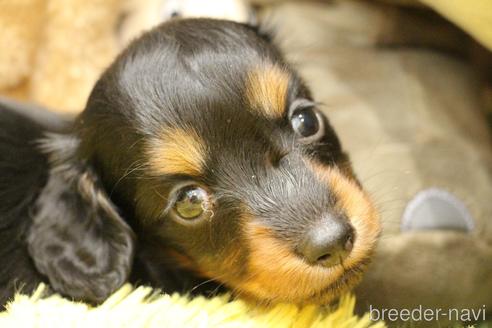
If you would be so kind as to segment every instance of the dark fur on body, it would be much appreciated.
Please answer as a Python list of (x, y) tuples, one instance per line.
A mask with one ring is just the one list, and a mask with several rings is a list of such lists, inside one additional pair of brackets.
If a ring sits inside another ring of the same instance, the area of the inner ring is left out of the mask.
[(43, 136), (43, 127), (39, 124), (26, 118), (21, 114), (4, 106), (0, 106), (0, 229), (0, 257), (1, 261), (0, 270), (0, 300), (3, 305), (13, 293), (15, 289), (25, 285), (30, 290), (44, 279), (37, 271), (32, 262), (26, 247), (25, 240), (31, 221), (32, 206), (46, 181), (49, 167), (45, 157), (36, 148), (35, 141)]
[[(267, 38), (252, 27), (225, 21), (194, 19), (167, 23), (146, 34), (124, 51), (96, 84), (84, 112), (71, 124), (48, 126), (45, 121), (19, 114), (11, 105), (2, 105), (0, 111), (0, 262), (0, 288), (2, 305), (20, 286), (29, 292), (41, 281), (48, 282), (53, 289), (69, 297), (97, 303), (103, 300), (126, 281), (149, 284), (167, 291), (192, 291), (204, 281), (213, 280), (212, 291), (223, 285), (237, 292), (264, 301), (327, 302), (357, 282), (368, 260), (378, 232), (377, 216), (353, 175), (347, 158), (326, 118), (318, 113), (324, 134), (312, 141), (300, 140), (292, 131), (288, 111), (300, 99), (312, 100), (308, 89)], [(298, 253), (307, 232), (322, 226), (353, 226), (356, 237), (353, 254), (344, 262), (324, 266), (308, 264)], [(210, 192), (210, 210), (205, 219), (185, 221), (172, 210), (174, 189), (189, 182), (203, 187)], [(296, 280), (302, 287), (289, 286)], [(269, 262), (279, 256), (279, 264)]]

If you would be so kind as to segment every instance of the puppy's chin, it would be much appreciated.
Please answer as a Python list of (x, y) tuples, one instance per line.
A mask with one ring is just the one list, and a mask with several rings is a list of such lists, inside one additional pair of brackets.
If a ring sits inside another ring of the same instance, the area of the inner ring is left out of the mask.
[(366, 267), (366, 263), (362, 263), (353, 268), (344, 270), (343, 274), (339, 277), (332, 283), (328, 285), (320, 290), (315, 292), (304, 299), (297, 302), (297, 303), (302, 304), (327, 304), (335, 300), (343, 294), (353, 289), (361, 280)]
[[(330, 268), (324, 269), (325, 273), (320, 273), (317, 277), (313, 277), (313, 283), (309, 284), (309, 280), (304, 277), (298, 277), (299, 283), (295, 284), (286, 284), (281, 277), (272, 276), (270, 283), (262, 284), (254, 281), (254, 279), (241, 283), (236, 286), (232, 286), (236, 296), (240, 297), (256, 304), (273, 305), (279, 303), (293, 303), (299, 305), (315, 304), (320, 305), (326, 305), (337, 299), (343, 294), (354, 288), (360, 281), (369, 261), (368, 260), (358, 264), (351, 268), (344, 268), (340, 265)], [(315, 281), (315, 278), (324, 280), (330, 282), (323, 284)]]
[(237, 282), (229, 286), (232, 290), (235, 296), (240, 298), (248, 302), (258, 305), (269, 306), (281, 303), (292, 303), (300, 306), (313, 304), (318, 305), (326, 305), (338, 299), (340, 296), (354, 288), (360, 281), (367, 265), (367, 261), (349, 269), (342, 269), (335, 279), (331, 273), (326, 273), (326, 279), (332, 281), (325, 285), (314, 284), (306, 286), (302, 284), (290, 285), (285, 284), (277, 277), (271, 277), (271, 283), (264, 285), (256, 284), (251, 281), (241, 282)]

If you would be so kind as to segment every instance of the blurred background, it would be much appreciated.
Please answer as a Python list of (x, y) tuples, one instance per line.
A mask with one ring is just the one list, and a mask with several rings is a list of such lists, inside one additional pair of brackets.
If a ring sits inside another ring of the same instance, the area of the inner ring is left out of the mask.
[(368, 307), (413, 308), (420, 306), (438, 308), (481, 308), (484, 304), (490, 315), (492, 311), (492, 151), (491, 144), (492, 84), (492, 0), (328, 0), (324, 1), (240, 0), (0, 0), (0, 95), (35, 103), (67, 115), (75, 115), (83, 109), (90, 90), (101, 73), (132, 39), (163, 21), (185, 17), (216, 17), (254, 24), (259, 23), (274, 31), (275, 41), (284, 51), (287, 58), (301, 73), (338, 133), (353, 162), (358, 177), (380, 210), (384, 229), (374, 261), (357, 292), (360, 311), (366, 311)]

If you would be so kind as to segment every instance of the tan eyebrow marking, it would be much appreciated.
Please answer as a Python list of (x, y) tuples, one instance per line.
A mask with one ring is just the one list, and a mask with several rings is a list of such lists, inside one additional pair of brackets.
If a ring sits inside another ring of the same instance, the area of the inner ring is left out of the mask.
[(147, 155), (149, 159), (149, 167), (152, 173), (160, 175), (165, 174), (185, 174), (195, 176), (201, 175), (206, 164), (206, 146), (195, 130), (191, 129), (188, 130), (175, 128), (170, 128), (162, 132), (159, 137), (150, 142), (147, 148)]
[(264, 115), (269, 118), (280, 118), (284, 113), (287, 100), (287, 95), (290, 78), (289, 73), (281, 67), (270, 64), (265, 64), (260, 67), (256, 67), (248, 73), (246, 80), (245, 96), (248, 103), (254, 111)]

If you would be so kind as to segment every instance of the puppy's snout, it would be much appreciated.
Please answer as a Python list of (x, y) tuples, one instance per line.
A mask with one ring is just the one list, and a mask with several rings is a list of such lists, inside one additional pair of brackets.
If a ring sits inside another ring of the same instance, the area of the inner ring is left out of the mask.
[(315, 265), (332, 266), (341, 263), (348, 255), (353, 247), (354, 237), (354, 228), (348, 223), (341, 219), (329, 218), (324, 218), (309, 230), (300, 246), (299, 250), (302, 256), (311, 264)]

